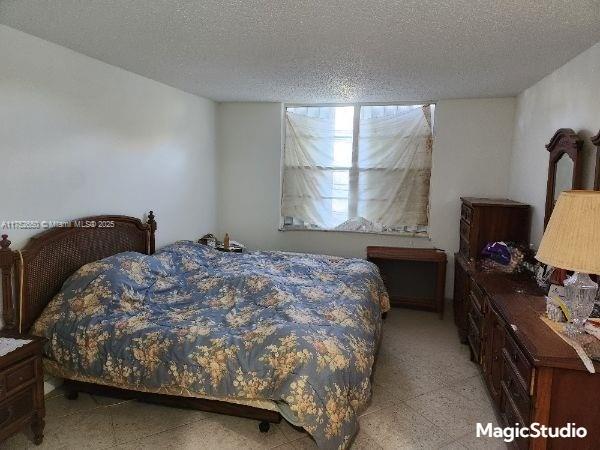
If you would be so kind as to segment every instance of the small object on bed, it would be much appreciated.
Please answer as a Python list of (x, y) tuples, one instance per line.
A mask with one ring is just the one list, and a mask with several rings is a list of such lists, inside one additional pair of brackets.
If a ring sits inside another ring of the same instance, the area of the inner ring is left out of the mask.
[[(234, 240), (231, 240), (228, 234), (226, 234), (224, 242), (222, 244), (218, 243), (216, 249), (222, 252), (235, 253), (243, 253), (245, 249), (244, 245)], [(227, 245), (224, 243), (227, 242)]]
[(198, 240), (198, 243), (214, 248), (217, 247), (218, 242), (215, 236), (214, 235), (209, 233), (210, 234), (205, 234), (203, 237)]
[(223, 244), (223, 246), (225, 250), (229, 250), (230, 242), (230, 238), (228, 233), (226, 233), (224, 237)]
[(230, 239), (228, 234), (225, 236), (229, 243), (226, 247), (225, 241), (221, 242), (212, 234), (207, 234), (198, 240), (198, 243), (202, 244), (215, 249), (222, 252), (237, 253), (243, 253), (245, 249), (244, 245), (234, 240)]

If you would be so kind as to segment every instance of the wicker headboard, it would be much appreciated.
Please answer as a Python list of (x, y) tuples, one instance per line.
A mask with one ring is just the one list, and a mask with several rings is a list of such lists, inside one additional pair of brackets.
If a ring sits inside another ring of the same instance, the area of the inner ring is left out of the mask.
[[(90, 217), (72, 221), (68, 227), (53, 228), (32, 237), (21, 251), (11, 251), (7, 235), (3, 235), (0, 244), (0, 268), (2, 272), (3, 292), (3, 316), (5, 327), (25, 333), (39, 316), (47, 304), (59, 291), (65, 280), (78, 269), (88, 263), (125, 251), (135, 251), (147, 254), (154, 254), (156, 222), (151, 210), (146, 223), (134, 217), (110, 215)], [(16, 300), (13, 305), (12, 296), (14, 292)]]

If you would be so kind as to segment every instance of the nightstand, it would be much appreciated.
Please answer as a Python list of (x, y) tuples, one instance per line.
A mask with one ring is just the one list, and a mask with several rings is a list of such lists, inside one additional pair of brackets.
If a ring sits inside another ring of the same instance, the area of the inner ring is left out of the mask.
[(236, 253), (243, 253), (244, 249), (245, 248), (231, 245), (230, 244), (229, 248), (226, 248), (221, 245), (217, 245), (216, 250), (223, 252)]
[(43, 439), (44, 418), (45, 412), (42, 361), (42, 346), (45, 340), (37, 337), (19, 335), (0, 331), (0, 338), (9, 338), (31, 341), (0, 357), (0, 442), (12, 435), (21, 431), (30, 425), (33, 435), (35, 445), (41, 444)]

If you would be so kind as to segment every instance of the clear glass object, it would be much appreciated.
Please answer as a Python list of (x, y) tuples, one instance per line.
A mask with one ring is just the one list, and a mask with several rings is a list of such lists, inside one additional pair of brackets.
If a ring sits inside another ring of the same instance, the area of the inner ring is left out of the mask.
[(598, 284), (593, 281), (587, 274), (576, 272), (564, 282), (566, 297), (566, 302), (571, 314), (570, 320), (566, 327), (567, 334), (571, 336), (575, 336), (584, 332), (584, 326), (586, 321), (589, 317), (593, 309), (598, 288)]

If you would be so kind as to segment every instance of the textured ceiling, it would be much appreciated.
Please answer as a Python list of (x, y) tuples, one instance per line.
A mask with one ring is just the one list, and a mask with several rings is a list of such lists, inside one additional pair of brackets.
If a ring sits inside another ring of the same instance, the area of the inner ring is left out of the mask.
[(178, 88), (219, 101), (278, 101), (301, 102), (387, 101), (434, 100), (446, 98), (512, 96), (528, 87), (582, 51), (600, 40), (600, 2), (596, 0), (265, 0), (210, 1), (191, 0), (0, 0), (0, 22), (98, 59)]

